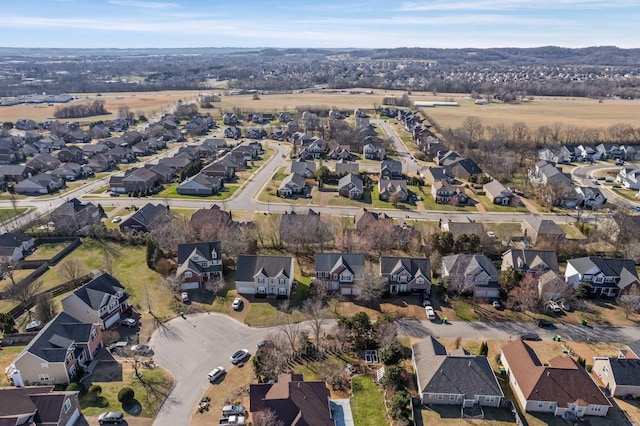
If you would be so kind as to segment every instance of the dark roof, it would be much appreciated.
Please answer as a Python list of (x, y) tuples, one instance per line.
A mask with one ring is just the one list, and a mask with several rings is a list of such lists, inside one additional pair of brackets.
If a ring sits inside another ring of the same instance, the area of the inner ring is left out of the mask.
[(601, 271), (606, 276), (614, 277), (616, 276), (620, 276), (625, 269), (632, 274), (636, 279), (638, 278), (634, 260), (628, 259), (606, 258), (598, 257), (583, 257), (581, 258), (569, 259), (568, 262), (572, 265), (574, 269), (580, 273), (583, 273), (595, 267)]
[(160, 204), (155, 205), (148, 203), (137, 211), (131, 217), (127, 219), (120, 225), (122, 229), (125, 225), (128, 226), (132, 222), (136, 222), (147, 229), (160, 219), (168, 216), (169, 210), (164, 205)]
[(103, 306), (109, 302), (111, 296), (116, 296), (119, 289), (124, 290), (124, 286), (116, 279), (108, 273), (103, 273), (86, 284), (74, 292), (75, 295), (94, 310), (98, 311)]
[(485, 233), (484, 223), (472, 222), (453, 222), (449, 221), (447, 222), (443, 222), (443, 225), (446, 224), (449, 232), (453, 235), (454, 239), (463, 234), (471, 235), (472, 234), (478, 235), (479, 237), (483, 237)]
[(281, 272), (287, 277), (292, 279), (294, 274), (293, 265), (293, 258), (289, 256), (267, 256), (239, 255), (237, 263), (236, 281), (250, 282), (254, 281), (254, 276), (261, 271), (268, 277), (273, 277), (278, 276)]
[(542, 263), (546, 264), (550, 270), (557, 272), (559, 271), (556, 252), (552, 250), (517, 249), (510, 249), (503, 254), (503, 259), (510, 257), (511, 259), (511, 263), (515, 269), (522, 269), (527, 270), (539, 268)]
[(31, 398), (37, 408), (37, 411), (35, 419), (36, 424), (46, 424), (50, 423), (55, 424), (60, 420), (64, 403), (68, 396), (66, 393), (58, 392), (48, 394), (42, 394), (32, 395)]
[(565, 235), (565, 233), (554, 221), (546, 219), (541, 219), (536, 216), (524, 217), (524, 222), (526, 223), (534, 230), (539, 234), (556, 235)]
[(617, 386), (640, 386), (640, 359), (609, 358), (612, 372)]
[(214, 242), (187, 243), (178, 245), (178, 263), (179, 265), (183, 263), (189, 259), (193, 254), (197, 254), (201, 257), (210, 260), (211, 258), (212, 251), (216, 251), (221, 258), (221, 243), (218, 241)]
[(637, 340), (633, 342), (628, 344), (627, 346), (631, 352), (635, 355), (635, 357), (640, 359), (640, 340)]
[(431, 278), (430, 259), (426, 258), (391, 257), (380, 257), (380, 271), (381, 275), (389, 275), (401, 268), (406, 269), (414, 277), (419, 270), (426, 278)]
[(486, 255), (456, 254), (442, 257), (442, 264), (445, 265), (449, 275), (460, 275), (465, 276), (479, 267), (485, 271), (492, 279), (497, 279), (498, 275), (498, 272), (492, 261)]
[(75, 215), (86, 208), (93, 204), (89, 203), (83, 204), (76, 198), (74, 198), (64, 203), (59, 207), (52, 212), (52, 215), (57, 216), (64, 215), (66, 216), (75, 217)]
[(5, 233), (0, 236), (0, 247), (19, 247), (25, 242), (34, 238), (29, 236), (24, 235), (9, 233)]
[(64, 362), (68, 350), (72, 343), (77, 342), (88, 342), (90, 339), (90, 333), (93, 325), (89, 323), (83, 323), (77, 320), (66, 313), (62, 312), (47, 324), (29, 344), (25, 347), (24, 351), (27, 351), (49, 362)]
[(29, 386), (27, 387), (4, 387), (0, 388), (0, 419), (0, 426), (8, 425), (15, 426), (17, 418), (30, 414), (36, 413), (35, 424), (50, 423), (58, 424), (65, 400), (69, 397), (73, 397), (78, 392), (54, 392), (54, 386)]
[(364, 254), (340, 253), (316, 253), (315, 258), (315, 271), (330, 271), (339, 263), (343, 263), (341, 264), (355, 274), (359, 274), (364, 267), (365, 262), (365, 258)]
[(338, 186), (339, 189), (342, 188), (347, 185), (352, 184), (361, 192), (363, 191), (363, 183), (361, 179), (357, 176), (351, 173), (348, 174), (339, 179)]
[(448, 356), (444, 347), (434, 338), (430, 336), (416, 344), (412, 347), (419, 387), (420, 392), (429, 393), (464, 394), (466, 398), (472, 398), (476, 395), (504, 396), (493, 371), (486, 357), (470, 355), (462, 350)]

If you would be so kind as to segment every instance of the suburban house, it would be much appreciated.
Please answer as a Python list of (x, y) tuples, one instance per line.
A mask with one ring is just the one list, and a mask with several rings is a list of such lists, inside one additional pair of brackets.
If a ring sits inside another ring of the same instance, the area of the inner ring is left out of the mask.
[(624, 188), (629, 189), (640, 190), (640, 168), (630, 167), (622, 167), (615, 179), (616, 182), (622, 184)]
[(355, 225), (357, 231), (362, 232), (372, 229), (378, 229), (381, 227), (388, 228), (388, 231), (394, 227), (394, 220), (384, 212), (375, 212), (364, 208), (355, 214)]
[(182, 290), (200, 289), (205, 281), (222, 276), (222, 251), (220, 242), (202, 242), (200, 243), (193, 243), (179, 244), (177, 260), (178, 264), (176, 276), (180, 283)]
[(290, 212), (285, 212), (280, 217), (280, 237), (283, 242), (288, 245), (304, 244), (308, 245), (321, 244), (325, 243), (331, 239), (328, 225), (321, 220), (320, 213), (313, 210), (309, 209), (306, 214), (297, 213), (294, 209)]
[(226, 161), (222, 160), (217, 161), (212, 163), (201, 170), (201, 173), (210, 176), (218, 176), (222, 178), (227, 182), (234, 179), (236, 171), (236, 167), (235, 164), (230, 164)]
[(381, 200), (393, 202), (405, 202), (408, 198), (407, 180), (401, 179), (388, 179), (380, 178), (378, 184), (379, 197)]
[(473, 175), (482, 175), (484, 172), (472, 159), (468, 158), (464, 158), (460, 157), (451, 162), (445, 160), (444, 165), (448, 167), (453, 175), (457, 178), (468, 179)]
[(434, 162), (439, 166), (446, 166), (446, 165), (454, 162), (461, 156), (454, 151), (450, 150), (446, 151), (442, 150), (436, 153), (436, 157), (434, 158)]
[(129, 296), (120, 282), (108, 273), (102, 273), (75, 291), (70, 295), (61, 300), (62, 311), (82, 322), (97, 323), (103, 331), (115, 324), (129, 308), (128, 300)]
[(605, 204), (607, 200), (599, 188), (592, 187), (576, 186), (575, 189), (578, 199), (577, 204), (582, 207), (591, 208), (599, 206)]
[(518, 249), (512, 248), (503, 253), (501, 271), (513, 268), (521, 274), (531, 273), (537, 276), (549, 271), (553, 271), (557, 273), (559, 270), (556, 252), (552, 250)]
[(460, 236), (464, 234), (469, 235), (476, 235), (481, 238), (485, 235), (486, 231), (483, 223), (479, 222), (455, 222), (448, 220), (441, 222), (440, 227), (442, 232), (450, 232), (455, 240)]
[(123, 185), (126, 193), (139, 192), (145, 193), (153, 189), (157, 184), (158, 178), (156, 174), (147, 168), (142, 167), (136, 169), (132, 172), (126, 175), (122, 180)]
[(351, 173), (352, 174), (359, 174), (359, 167), (358, 163), (350, 162), (344, 159), (340, 159), (342, 160), (337, 161), (335, 165), (335, 173), (338, 175), (347, 174)]
[(363, 146), (363, 152), (365, 159), (376, 160), (384, 160), (386, 157), (386, 151), (384, 147), (379, 147), (370, 143)]
[(32, 168), (36, 171), (41, 172), (41, 171), (54, 170), (59, 167), (61, 163), (59, 159), (55, 157), (48, 153), (42, 153), (34, 156), (30, 161), (26, 162), (26, 165)]
[(430, 259), (426, 258), (390, 257), (380, 257), (380, 274), (387, 282), (389, 286), (389, 293), (394, 294), (421, 291), (430, 294), (431, 286), (431, 270)]
[(515, 197), (514, 193), (510, 190), (506, 188), (497, 180), (494, 180), (482, 186), (487, 196), (493, 204), (503, 205), (504, 206), (511, 205), (511, 200)]
[(120, 230), (123, 232), (133, 231), (140, 232), (150, 232), (153, 228), (158, 227), (168, 222), (171, 218), (171, 214), (168, 207), (161, 204), (154, 205), (149, 202), (120, 224)]
[(560, 277), (557, 272), (550, 270), (543, 273), (537, 277), (538, 281), (538, 294), (541, 299), (545, 301), (550, 300), (557, 300), (568, 294), (573, 294), (573, 288)]
[(235, 282), (238, 293), (243, 294), (271, 297), (289, 297), (294, 279), (294, 262), (293, 257), (287, 256), (269, 256), (239, 255), (237, 263), (237, 269)]
[(0, 387), (0, 400), (4, 402), (0, 408), (0, 418), (3, 425), (66, 426), (73, 426), (78, 422), (82, 424), (87, 424), (81, 412), (77, 391), (54, 391), (54, 386), (30, 386), (26, 387)]
[(571, 146), (565, 145), (560, 148), (560, 152), (558, 156), (559, 158), (559, 163), (571, 163), (580, 160), (578, 150), (576, 146)]
[(447, 180), (439, 180), (434, 182), (431, 187), (431, 194), (435, 201), (439, 204), (466, 205), (469, 199), (468, 199), (462, 186), (454, 186)]
[(562, 159), (560, 155), (560, 149), (554, 151), (550, 148), (544, 148), (539, 150), (538, 151), (538, 159), (551, 163), (562, 163)]
[(315, 253), (315, 280), (325, 286), (328, 290), (339, 291), (344, 295), (358, 294), (359, 290), (353, 286), (364, 278), (365, 258), (364, 254), (341, 253)]
[(17, 261), (22, 259), (27, 254), (33, 250), (35, 246), (35, 241), (34, 237), (23, 234), (5, 233), (0, 236), (0, 257), (12, 261)]
[(571, 420), (587, 415), (600, 416), (606, 416), (609, 409), (612, 405), (584, 368), (579, 365), (571, 356), (565, 355), (558, 356), (543, 364), (534, 351), (528, 344), (518, 338), (502, 347), (501, 354), (501, 360), (512, 388), (520, 406), (525, 412), (536, 412), (549, 413)]
[(525, 237), (529, 237), (534, 246), (539, 246), (556, 247), (558, 243), (564, 241), (566, 234), (554, 221), (540, 218), (536, 216), (528, 216), (523, 219), (521, 226), (521, 230)]
[(8, 181), (19, 182), (31, 176), (35, 171), (34, 169), (28, 166), (24, 165), (12, 165), (4, 164), (0, 166), (0, 175), (4, 176), (6, 182), (10, 182)]
[(496, 377), (486, 356), (471, 355), (465, 350), (461, 348), (449, 354), (441, 343), (433, 337), (429, 336), (412, 346), (412, 362), (416, 376), (418, 390), (422, 404), (434, 404), (457, 405), (462, 407), (462, 417), (468, 417), (483, 418), (482, 406), (487, 407), (499, 407), (504, 395)]
[(640, 283), (634, 261), (630, 259), (625, 259), (594, 257), (581, 257), (583, 258), (568, 259), (565, 274), (565, 281), (570, 284), (576, 290), (581, 282), (592, 284), (592, 294), (607, 297), (616, 297), (632, 291), (637, 291)]
[(445, 180), (452, 184), (455, 179), (453, 175), (448, 167), (427, 167), (419, 171), (421, 173), (419, 174), (429, 182), (433, 183), (438, 181)]
[(364, 191), (363, 183), (360, 178), (353, 174), (348, 174), (339, 179), (338, 184), (338, 191), (339, 195), (351, 199), (361, 199)]
[(68, 384), (75, 379), (81, 373), (81, 369), (86, 368), (95, 357), (102, 345), (100, 325), (96, 323), (89, 323), (78, 320), (65, 312), (61, 312), (40, 331), (13, 360), (8, 371), (12, 376), (14, 384), (20, 382), (26, 384)]
[(183, 195), (208, 196), (219, 193), (223, 187), (223, 179), (218, 176), (208, 176), (202, 173), (199, 173), (186, 179), (176, 187), (176, 193)]
[(346, 160), (350, 160), (352, 159), (352, 155), (350, 151), (350, 146), (348, 145), (336, 145), (329, 153), (329, 157), (332, 159), (337, 160), (342, 159)]
[[(591, 372), (604, 384), (605, 392), (611, 396), (621, 397), (623, 398), (632, 395), (636, 395), (640, 394), (640, 360), (628, 351), (622, 350), (617, 358), (599, 357), (595, 356)], [(629, 353), (630, 357), (625, 356)]]
[(283, 180), (277, 191), (278, 196), (286, 198), (295, 195), (299, 195), (304, 193), (306, 186), (306, 180), (303, 176), (293, 173), (283, 179)]
[(63, 178), (57, 177), (52, 175), (51, 172), (47, 172), (31, 176), (15, 184), (14, 189), (15, 193), (26, 195), (39, 195), (51, 193), (65, 187), (65, 182)]
[(78, 199), (74, 198), (61, 205), (50, 214), (50, 220), (53, 222), (56, 232), (70, 234), (78, 230), (91, 225), (99, 223), (104, 215), (104, 211), (90, 202), (82, 204)]
[(316, 174), (316, 163), (313, 161), (308, 161), (302, 158), (300, 158), (293, 162), (292, 161), (290, 172), (300, 175), (308, 179), (315, 178)]
[(449, 291), (461, 294), (466, 293), (472, 293), (474, 297), (495, 298), (499, 297), (500, 289), (498, 282), (498, 272), (489, 258), (484, 255), (456, 254), (442, 257), (442, 262), (441, 275), (446, 287)]
[(382, 179), (403, 179), (402, 168), (402, 163), (399, 161), (391, 159), (385, 159), (380, 164), (380, 172), (379, 177)]
[(551, 184), (556, 185), (571, 185), (571, 179), (564, 174), (560, 169), (556, 167), (554, 163), (550, 163), (546, 161), (540, 161), (535, 164), (534, 168), (529, 170), (529, 178), (532, 184), (536, 184), (547, 185)]
[(314, 382), (305, 382), (302, 374), (280, 374), (276, 383), (249, 384), (250, 403), (249, 412), (256, 413), (267, 409), (272, 410), (282, 424), (293, 426), (335, 426), (336, 424), (332, 417), (330, 394), (324, 382), (320, 381)]

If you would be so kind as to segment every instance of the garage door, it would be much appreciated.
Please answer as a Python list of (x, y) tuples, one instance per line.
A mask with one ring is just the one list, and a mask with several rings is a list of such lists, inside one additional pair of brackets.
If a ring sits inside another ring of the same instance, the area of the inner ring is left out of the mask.
[(254, 287), (246, 286), (238, 286), (237, 288), (237, 292), (241, 294), (247, 294), (251, 295), (252, 294), (256, 294), (256, 291)]
[(105, 321), (105, 328), (107, 328), (107, 329), (117, 322), (120, 318), (120, 312), (118, 312), (112, 317)]
[(186, 282), (181, 285), (182, 290), (194, 290), (199, 288), (199, 283), (197, 282)]
[(76, 409), (69, 419), (65, 424), (71, 426), (75, 424), (76, 420), (78, 419), (80, 415), (80, 411), (76, 408)]
[(341, 294), (344, 295), (351, 295), (352, 293), (352, 289), (350, 288), (342, 288), (341, 290)]

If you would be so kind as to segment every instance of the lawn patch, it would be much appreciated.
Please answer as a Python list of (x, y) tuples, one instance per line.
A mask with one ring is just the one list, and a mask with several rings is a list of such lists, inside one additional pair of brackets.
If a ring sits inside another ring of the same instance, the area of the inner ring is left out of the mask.
[(353, 396), (351, 400), (351, 405), (354, 421), (357, 426), (376, 426), (388, 424), (385, 414), (385, 407), (382, 389), (377, 387), (373, 382), (373, 378), (366, 376), (355, 376), (352, 380)]
[(465, 321), (477, 321), (479, 318), (475, 312), (472, 304), (468, 302), (460, 300), (454, 300), (451, 304), (459, 319)]

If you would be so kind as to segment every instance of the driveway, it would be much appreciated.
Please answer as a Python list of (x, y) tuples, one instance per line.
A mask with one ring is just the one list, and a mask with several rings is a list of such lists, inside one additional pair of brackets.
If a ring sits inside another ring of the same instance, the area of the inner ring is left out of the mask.
[(249, 327), (236, 321), (225, 315), (213, 313), (188, 315), (185, 319), (179, 317), (168, 322), (154, 332), (148, 344), (155, 350), (154, 358), (158, 364), (170, 371), (176, 380), (176, 385), (157, 415), (153, 425), (164, 425), (169, 426), (187, 424), (195, 409), (196, 404), (208, 385), (207, 374), (219, 364), (228, 369), (233, 368), (229, 358), (235, 350), (245, 348), (253, 353), (257, 343), (274, 329), (261, 329)]

